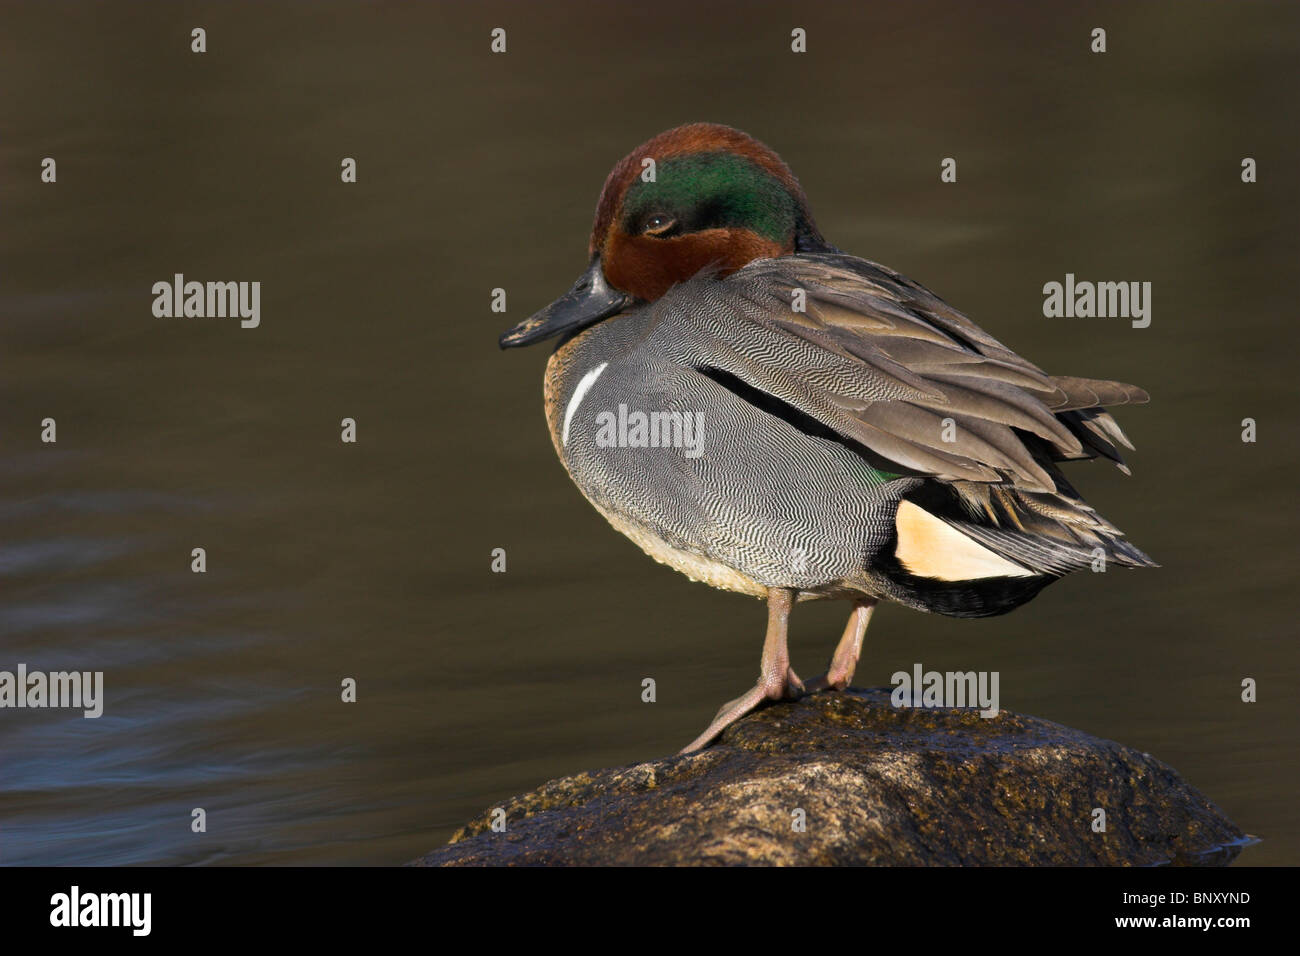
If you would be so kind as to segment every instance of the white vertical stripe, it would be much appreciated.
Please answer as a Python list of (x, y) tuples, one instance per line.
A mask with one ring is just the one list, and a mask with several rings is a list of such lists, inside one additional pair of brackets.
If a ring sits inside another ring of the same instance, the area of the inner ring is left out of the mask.
[(562, 446), (567, 446), (570, 423), (580, 404), (586, 394), (607, 366), (607, 362), (601, 364), (584, 375), (575, 389), (566, 409), (562, 432)]

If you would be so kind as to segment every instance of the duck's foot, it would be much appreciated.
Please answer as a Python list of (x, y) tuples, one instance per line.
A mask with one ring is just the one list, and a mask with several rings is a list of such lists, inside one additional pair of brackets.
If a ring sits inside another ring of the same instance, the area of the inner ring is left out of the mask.
[(752, 711), (768, 697), (761, 682), (747, 693), (723, 706), (705, 731), (679, 752), (681, 754), (691, 753), (704, 748), (712, 742), (731, 724)]
[(704, 748), (715, 739), (730, 725), (754, 710), (766, 701), (783, 699), (796, 700), (805, 694), (805, 686), (792, 669), (787, 669), (787, 677), (775, 691), (761, 679), (752, 689), (740, 697), (723, 705), (719, 710), (706, 730), (679, 752), (685, 754)]
[(841, 639), (837, 646), (827, 672), (811, 680), (807, 685), (807, 691), (811, 693), (826, 690), (842, 691), (851, 685), (859, 658), (866, 628), (877, 601), (873, 599), (862, 599), (856, 602)]
[(769, 619), (763, 653), (761, 675), (757, 684), (742, 696), (724, 705), (706, 729), (679, 753), (685, 754), (701, 749), (709, 744), (731, 724), (752, 711), (766, 700), (797, 699), (805, 692), (804, 684), (790, 666), (786, 638), (789, 612), (793, 602), (794, 591), (773, 588), (768, 597)]
[(773, 696), (762, 681), (753, 689), (740, 697), (721, 706), (713, 719), (713, 724), (722, 721), (726, 715), (738, 709), (757, 691), (762, 691), (761, 696), (747, 707), (731, 718), (730, 723), (754, 709), (764, 700), (784, 699), (789, 700), (799, 700), (807, 691), (805, 685), (792, 668), (787, 668), (786, 680), (781, 692)]

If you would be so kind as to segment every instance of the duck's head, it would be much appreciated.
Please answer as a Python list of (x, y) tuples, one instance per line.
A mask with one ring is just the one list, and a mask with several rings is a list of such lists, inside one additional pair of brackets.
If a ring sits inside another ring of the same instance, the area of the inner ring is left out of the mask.
[(598, 205), (589, 247), (589, 267), (566, 294), (501, 336), (501, 348), (521, 346), (573, 331), (619, 313), (636, 304), (655, 301), (670, 288), (705, 271), (722, 277), (756, 259), (829, 249), (814, 223), (802, 190), (789, 168), (773, 150), (744, 133), (723, 125), (699, 123), (677, 127), (647, 141), (616, 164), (606, 180)]

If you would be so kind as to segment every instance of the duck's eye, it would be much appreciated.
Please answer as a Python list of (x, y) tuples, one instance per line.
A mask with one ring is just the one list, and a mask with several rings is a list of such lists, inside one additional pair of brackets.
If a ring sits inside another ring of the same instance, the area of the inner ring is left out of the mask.
[(673, 228), (676, 224), (676, 220), (669, 216), (660, 214), (652, 217), (647, 221), (643, 231), (647, 234), (657, 236), (663, 235)]

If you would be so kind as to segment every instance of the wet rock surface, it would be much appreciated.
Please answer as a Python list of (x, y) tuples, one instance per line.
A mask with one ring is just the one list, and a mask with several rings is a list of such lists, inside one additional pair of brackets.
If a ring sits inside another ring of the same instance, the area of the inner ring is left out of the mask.
[[(768, 706), (731, 727), (719, 742), (703, 752), (564, 777), (504, 802), (506, 830), (493, 832), (491, 810), (462, 828), (448, 845), (414, 861), (414, 865), (1079, 865), (1227, 864), (1248, 839), (1219, 809), (1169, 767), (1146, 754), (1051, 722), (1005, 711), (987, 720), (971, 709), (894, 709), (887, 689), (853, 690)], [(1094, 832), (1094, 808), (1105, 810), (1105, 832)]]

